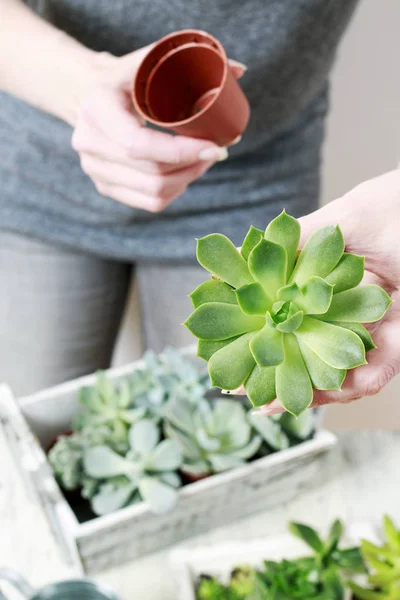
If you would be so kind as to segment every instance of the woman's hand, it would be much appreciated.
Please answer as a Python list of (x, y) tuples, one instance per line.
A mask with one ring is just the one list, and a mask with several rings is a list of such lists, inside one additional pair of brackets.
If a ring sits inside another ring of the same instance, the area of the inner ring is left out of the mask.
[[(380, 321), (369, 326), (377, 348), (367, 353), (368, 364), (349, 371), (341, 391), (329, 392), (314, 390), (314, 401), (312, 407), (333, 403), (347, 403), (365, 396), (374, 395), (381, 391), (400, 370), (400, 302), (396, 302), (400, 297), (400, 169), (361, 184), (342, 197), (300, 220), (302, 228), (302, 236), (301, 245), (317, 228), (330, 224), (339, 224), (343, 232), (346, 244), (346, 251), (365, 256), (365, 282), (377, 283), (387, 290), (394, 302), (385, 317)], [(274, 400), (271, 404), (260, 409), (258, 413), (267, 415), (284, 412), (278, 401)]]
[[(72, 141), (73, 148), (79, 153), (82, 169), (91, 178), (99, 193), (130, 206), (152, 212), (159, 212), (183, 193), (189, 185), (200, 177), (217, 161), (224, 160), (228, 155), (227, 150), (207, 141), (172, 135), (147, 128), (135, 112), (131, 100), (131, 90), (133, 77), (147, 49), (146, 48), (120, 58), (113, 58), (107, 70), (103, 72), (103, 83), (90, 90), (85, 96), (80, 105)], [(241, 76), (246, 68), (235, 62), (231, 67), (237, 77)]]

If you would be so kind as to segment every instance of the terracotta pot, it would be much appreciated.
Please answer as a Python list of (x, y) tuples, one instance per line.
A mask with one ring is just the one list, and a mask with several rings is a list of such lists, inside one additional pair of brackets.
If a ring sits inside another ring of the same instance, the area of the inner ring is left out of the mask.
[(206, 32), (194, 30), (183, 30), (169, 35), (158, 41), (144, 59), (137, 72), (133, 85), (133, 101), (136, 110), (145, 120), (158, 126), (169, 129), (181, 135), (210, 140), (221, 146), (227, 146), (243, 133), (249, 121), (250, 109), (247, 99), (230, 70), (225, 50), (217, 40)]

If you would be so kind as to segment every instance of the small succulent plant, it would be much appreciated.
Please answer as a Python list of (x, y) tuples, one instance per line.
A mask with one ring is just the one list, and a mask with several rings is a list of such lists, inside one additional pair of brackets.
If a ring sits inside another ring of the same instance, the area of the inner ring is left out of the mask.
[(266, 404), (277, 397), (284, 408), (295, 416), (300, 415), (312, 402), (313, 388), (321, 390), (340, 390), (347, 371), (366, 363), (366, 352), (374, 347), (371, 336), (362, 324), (376, 321), (383, 317), (390, 304), (390, 297), (377, 285), (359, 285), (364, 275), (364, 258), (344, 251), (344, 239), (339, 226), (323, 227), (310, 236), (299, 252), (300, 223), (284, 212), (269, 224), (265, 231), (251, 227), (239, 252), (228, 238), (220, 234), (211, 234), (197, 241), (197, 260), (211, 275), (211, 280), (204, 282), (191, 295), (194, 311), (185, 324), (198, 339), (198, 355), (207, 360), (212, 386), (233, 390), (244, 384), (247, 395), (255, 407)]
[(385, 516), (383, 522), (386, 540), (382, 546), (378, 546), (364, 539), (361, 544), (361, 552), (365, 562), (369, 571), (368, 581), (369, 587), (362, 587), (354, 583), (350, 584), (354, 597), (358, 600), (400, 600), (400, 529), (397, 529), (393, 521), (387, 516)]
[(289, 413), (262, 418), (249, 410), (248, 417), (251, 424), (271, 450), (276, 451), (285, 449), (309, 438), (312, 434), (315, 428), (316, 421), (314, 412), (311, 410), (304, 413), (297, 418)]
[(181, 449), (183, 456), (182, 471), (194, 477), (198, 477), (230, 469), (243, 464), (257, 452), (261, 444), (260, 436), (254, 435), (243, 406), (239, 403), (229, 399), (221, 399), (211, 402), (203, 399), (194, 404), (189, 403), (177, 396), (168, 406), (166, 413), (165, 433), (171, 439), (176, 441)]
[(166, 440), (160, 441), (160, 432), (154, 422), (148, 419), (144, 419), (131, 426), (129, 433), (129, 442), (130, 448), (126, 455), (122, 456), (107, 446), (94, 446), (86, 449), (83, 458), (83, 467), (85, 474), (91, 478), (99, 481), (99, 487), (95, 490), (95, 494), (90, 500), (94, 512), (99, 515), (111, 512), (141, 499), (147, 501), (154, 513), (162, 513), (172, 509), (177, 500), (177, 489), (181, 482), (175, 471), (181, 466), (182, 458), (179, 446), (175, 440)]

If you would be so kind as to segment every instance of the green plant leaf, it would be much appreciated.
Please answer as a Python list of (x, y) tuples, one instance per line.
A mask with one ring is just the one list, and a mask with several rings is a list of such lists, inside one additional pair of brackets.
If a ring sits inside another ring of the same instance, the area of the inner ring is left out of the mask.
[(243, 312), (248, 315), (265, 315), (266, 311), (271, 308), (271, 302), (260, 283), (257, 282), (248, 284), (236, 290), (236, 296), (240, 307)]
[(367, 285), (347, 290), (334, 295), (331, 305), (328, 311), (319, 318), (328, 321), (333, 321), (356, 322), (367, 323), (374, 322), (382, 318), (391, 304), (391, 300), (387, 293), (381, 288), (375, 285)]
[(196, 308), (201, 305), (208, 302), (219, 302), (233, 304), (238, 304), (234, 290), (228, 285), (222, 281), (213, 280), (209, 280), (198, 286), (190, 295), (193, 306)]
[(285, 285), (286, 279), (286, 274), (287, 262), (286, 251), (280, 246), (272, 242), (263, 239), (259, 243), (251, 252), (248, 259), (249, 269), (255, 280), (259, 282), (263, 287), (269, 298), (274, 298), (278, 290)]
[(123, 486), (112, 489), (101, 491), (92, 498), (91, 505), (94, 513), (100, 516), (111, 513), (127, 505), (129, 501), (136, 489), (136, 485), (129, 481)]
[(231, 454), (210, 454), (208, 458), (210, 462), (212, 467), (212, 471), (215, 473), (221, 472), (235, 468), (244, 464), (244, 460), (235, 456)]
[(231, 454), (236, 457), (245, 460), (249, 460), (259, 449), (262, 443), (262, 440), (260, 436), (254, 436), (246, 445), (241, 447), (242, 448), (237, 448), (231, 451)]
[(335, 562), (342, 571), (352, 575), (356, 574), (365, 573), (366, 569), (361, 552), (359, 546), (355, 547), (352, 547), (339, 550), (335, 558)]
[(315, 428), (315, 416), (313, 410), (309, 410), (297, 417), (295, 417), (289, 413), (286, 412), (281, 415), (279, 421), (280, 428), (283, 428), (283, 431), (300, 440), (306, 439), (311, 435)]
[(333, 286), (328, 283), (323, 279), (319, 277), (311, 277), (305, 284), (302, 289), (302, 299), (299, 308), (303, 309), (306, 314), (323, 314), (328, 310), (332, 300), (333, 290)]
[(177, 502), (178, 494), (176, 489), (153, 477), (144, 477), (139, 480), (139, 485), (138, 485), (140, 493), (144, 501), (148, 502), (152, 511), (157, 514), (163, 514), (173, 509)]
[(292, 272), (297, 254), (297, 249), (299, 244), (301, 231), (299, 222), (284, 211), (270, 222), (265, 231), (265, 239), (280, 245), (285, 249), (287, 256), (287, 270), (286, 277), (288, 278)]
[(258, 229), (253, 226), (251, 226), (243, 242), (241, 249), (241, 253), (243, 257), (247, 260), (250, 253), (253, 249), (264, 237), (264, 231)]
[(213, 386), (228, 390), (236, 390), (248, 377), (255, 365), (255, 361), (249, 347), (249, 343), (254, 334), (250, 333), (242, 336), (227, 346), (216, 352), (211, 358), (208, 364), (210, 378)]
[(220, 349), (226, 346), (239, 337), (237, 336), (224, 340), (220, 340), (216, 341), (199, 339), (197, 346), (197, 356), (207, 361), (211, 358), (212, 355)]
[(250, 350), (255, 360), (260, 367), (276, 366), (282, 362), (284, 358), (283, 343), (283, 334), (265, 324), (264, 328), (254, 335), (250, 342)]
[(316, 276), (324, 278), (335, 268), (343, 254), (344, 248), (344, 241), (342, 233), (338, 226), (327, 226), (318, 230), (311, 235), (306, 242), (299, 256), (291, 278), (294, 281), (301, 287), (306, 284), (307, 280), (311, 277)]
[(360, 323), (352, 322), (332, 321), (330, 323), (350, 330), (357, 334), (364, 343), (365, 351), (368, 352), (376, 347), (370, 334), (368, 330), (362, 325)]
[(243, 313), (238, 305), (211, 302), (199, 306), (189, 317), (185, 323), (186, 327), (197, 337), (208, 340), (224, 340), (241, 334), (260, 329), (265, 324), (265, 319), (257, 316), (248, 316)]
[(367, 589), (360, 586), (354, 582), (348, 582), (348, 586), (353, 593), (356, 600), (388, 600), (384, 592), (382, 593)]
[(249, 417), (250, 421), (255, 430), (259, 433), (265, 442), (274, 450), (282, 450), (287, 448), (291, 445), (288, 437), (281, 427), (280, 422), (275, 422), (271, 419), (265, 416), (260, 416), (253, 414), (250, 410)]
[(286, 334), (284, 337), (284, 350), (285, 356), (284, 360), (276, 369), (276, 387), (277, 397), (282, 406), (290, 413), (295, 416), (299, 415), (310, 406), (313, 398), (312, 385), (297, 342), (294, 334)]
[(295, 335), (327, 364), (337, 369), (351, 369), (366, 363), (364, 345), (358, 335), (349, 330), (309, 317), (305, 317), (301, 326), (296, 330)]
[(83, 463), (86, 474), (97, 479), (107, 478), (125, 474), (130, 471), (130, 463), (110, 448), (106, 446), (95, 446), (86, 449), (83, 456)]
[(338, 264), (336, 266), (326, 278), (326, 281), (334, 286), (333, 294), (335, 294), (357, 286), (362, 281), (364, 273), (364, 257), (348, 253), (344, 253)]
[(324, 550), (324, 545), (321, 539), (316, 531), (312, 528), (304, 524), (295, 522), (289, 522), (289, 531), (298, 538), (304, 542), (316, 552), (319, 554), (322, 554)]
[(177, 469), (180, 467), (182, 460), (182, 455), (178, 443), (174, 440), (163, 440), (157, 445), (151, 453), (145, 457), (145, 466), (146, 470), (155, 471), (172, 471)]
[(276, 367), (264, 367), (262, 368), (256, 365), (244, 385), (246, 393), (254, 407), (262, 406), (269, 403), (276, 398), (275, 381)]
[(343, 523), (339, 520), (335, 520), (331, 526), (326, 542), (324, 546), (324, 556), (328, 556), (335, 550), (336, 550), (342, 537), (344, 530)]
[[(400, 559), (400, 529), (397, 529), (392, 519), (386, 514), (383, 519), (383, 526), (386, 538), (390, 547), (399, 554)], [(400, 581), (400, 575), (399, 578)]]
[(286, 285), (279, 289), (277, 293), (277, 300), (283, 303), (288, 302), (295, 302), (298, 306), (302, 301), (302, 293), (298, 285), (294, 282)]
[(295, 331), (302, 323), (304, 314), (303, 311), (297, 311), (297, 312), (288, 317), (286, 320), (276, 325), (276, 329), (281, 332), (286, 333), (291, 333)]
[(148, 419), (143, 419), (132, 426), (129, 432), (129, 440), (131, 448), (138, 454), (145, 456), (155, 448), (160, 438), (159, 430), (152, 420)]
[(212, 234), (198, 240), (196, 253), (198, 262), (208, 271), (232, 286), (237, 288), (253, 281), (246, 262), (234, 245), (227, 237), (221, 234)]
[(314, 388), (320, 390), (340, 390), (346, 375), (346, 370), (333, 368), (325, 362), (303, 342), (299, 336), (298, 341), (301, 353), (306, 366)]

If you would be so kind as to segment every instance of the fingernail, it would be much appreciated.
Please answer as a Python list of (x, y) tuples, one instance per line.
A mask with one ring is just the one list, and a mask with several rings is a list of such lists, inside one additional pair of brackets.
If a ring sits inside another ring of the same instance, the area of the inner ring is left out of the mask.
[(265, 416), (280, 414), (286, 411), (284, 409), (281, 405), (277, 400), (275, 400), (268, 405), (263, 406), (259, 409), (261, 414)]
[(217, 161), (215, 162), (226, 160), (228, 157), (228, 151), (226, 147), (212, 147), (214, 148), (209, 148), (202, 150), (199, 154), (199, 159), (204, 160)]
[(232, 146), (237, 144), (242, 140), (242, 136), (240, 135), (238, 136), (232, 141), (230, 145)]
[(248, 67), (244, 64), (238, 61), (231, 59), (230, 58), (230, 62), (231, 66), (237, 67), (242, 69), (244, 74), (248, 69)]
[(228, 395), (236, 395), (240, 392), (241, 388), (240, 387), (234, 390), (221, 390), (221, 394)]

